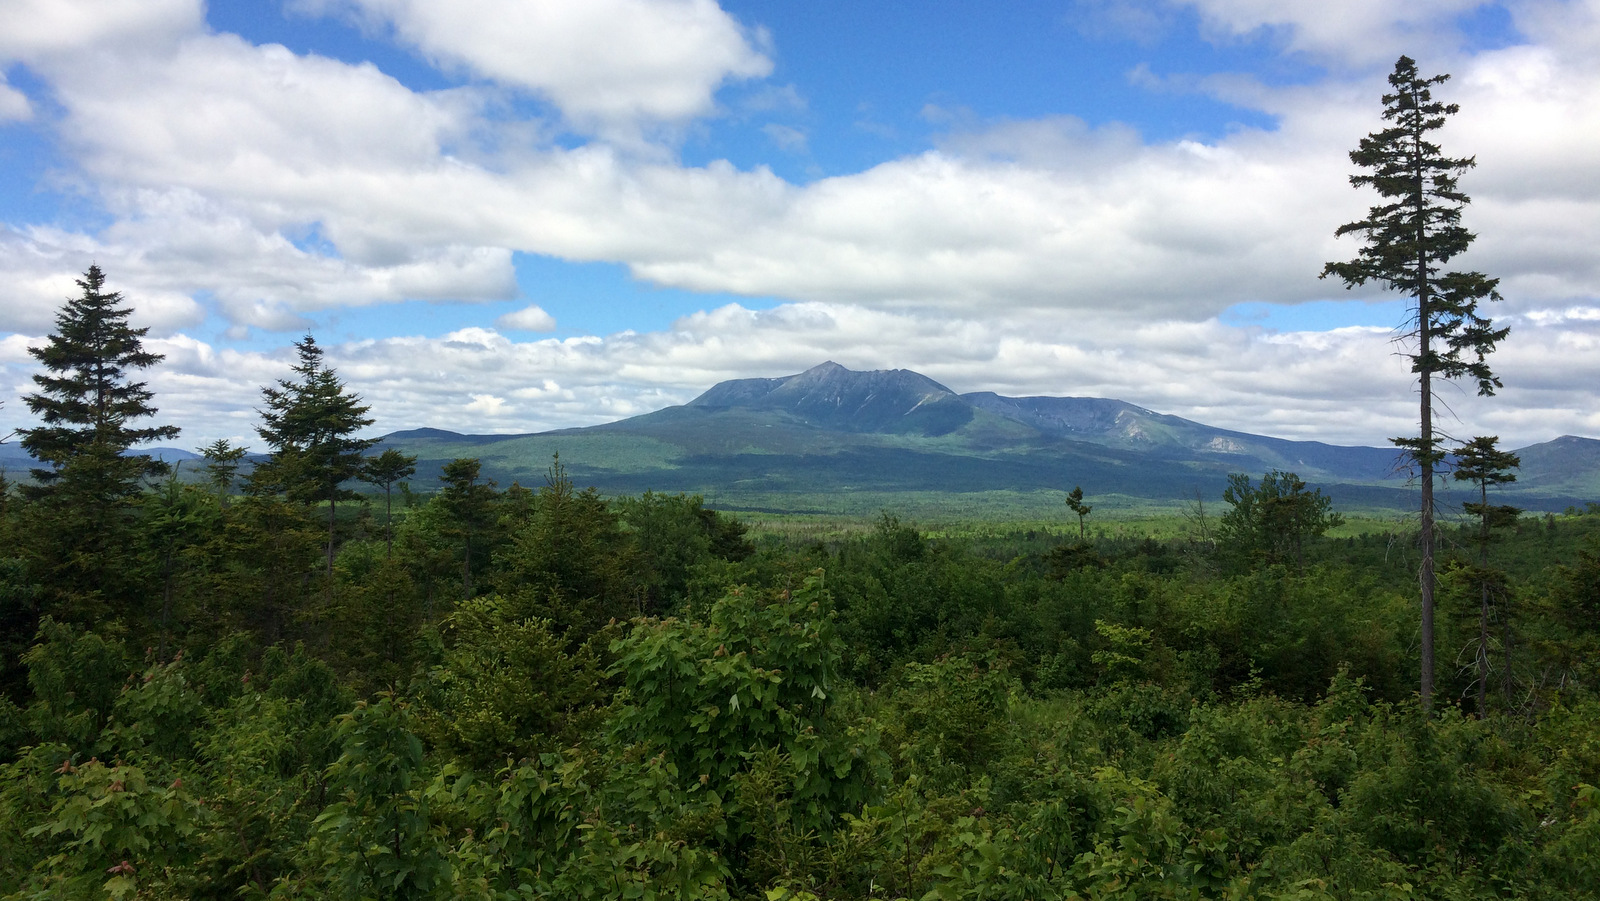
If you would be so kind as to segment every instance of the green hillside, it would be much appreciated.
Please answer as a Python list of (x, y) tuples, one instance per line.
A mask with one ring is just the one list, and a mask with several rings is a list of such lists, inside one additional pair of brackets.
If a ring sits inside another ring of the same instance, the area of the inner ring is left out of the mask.
[[(1080, 484), (1103, 512), (1177, 508), (1196, 498), (1218, 499), (1231, 472), (1295, 471), (1348, 511), (1405, 511), (1416, 503), (1392, 448), (1349, 447), (1285, 440), (1216, 428), (1110, 399), (959, 395), (921, 375), (901, 370), (857, 372), (829, 363), (788, 378), (735, 380), (717, 385), (688, 404), (589, 428), (514, 436), (470, 436), (430, 429), (393, 433), (383, 443), (419, 457), (418, 483), (426, 488), (443, 464), (460, 456), (481, 458), (485, 475), (503, 484), (541, 485), (556, 454), (578, 482), (614, 496), (648, 491), (699, 494), (723, 509), (861, 515), (881, 510), (971, 511), (985, 517), (1058, 515), (1061, 492)], [(1507, 500), (1534, 510), (1561, 510), (1600, 497), (1600, 441), (1569, 437), (1524, 449), (1521, 479), (1505, 490)], [(1442, 510), (1455, 510), (1466, 496), (1449, 484), (1439, 493)]]

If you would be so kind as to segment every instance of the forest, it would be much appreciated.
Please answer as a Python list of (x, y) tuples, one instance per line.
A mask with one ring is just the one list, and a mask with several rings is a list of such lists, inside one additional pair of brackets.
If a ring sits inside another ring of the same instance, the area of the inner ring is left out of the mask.
[(357, 436), (371, 419), (307, 335), (292, 376), (263, 389), (258, 429), (266, 455), (215, 441), (198, 471), (175, 471), (133, 449), (174, 435), (136, 372), (158, 362), (94, 267), (38, 356), (46, 371), (25, 401), (43, 424), (20, 435), (40, 467), (0, 492), (0, 898), (523, 899), (1576, 898), (1600, 892), (1600, 507), (1532, 518), (1492, 501), (1516, 465), (1488, 441), (1451, 459), (1481, 499), (1437, 527), (1439, 666), (1431, 705), (1418, 702), (1417, 527), (1330, 538), (1341, 517), (1294, 473), (1243, 474), (1175, 540), (1096, 537), (1091, 491), (1066, 494), (1060, 530), (935, 540), (886, 512), (871, 530), (826, 541), (757, 537), (740, 521), (681, 494), (605, 497), (574, 485), (557, 458), (540, 486), (494, 485), (466, 457), (445, 465), (437, 493), (412, 493), (415, 462)]

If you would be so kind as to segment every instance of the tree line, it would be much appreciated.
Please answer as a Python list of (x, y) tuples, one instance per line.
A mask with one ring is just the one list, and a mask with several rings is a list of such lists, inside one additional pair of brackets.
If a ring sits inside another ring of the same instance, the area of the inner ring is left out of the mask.
[[(1436, 529), (1416, 548), (1389, 535), (1326, 537), (1340, 523), (1327, 498), (1287, 471), (1231, 479), (1219, 520), (1178, 541), (1091, 539), (1082, 489), (1068, 494), (1077, 540), (1005, 535), (984, 542), (934, 541), (887, 513), (867, 533), (831, 542), (756, 540), (741, 522), (685, 495), (610, 498), (576, 487), (557, 459), (542, 486), (495, 485), (472, 458), (448, 463), (438, 493), (419, 499), (406, 488), (417, 461), (357, 438), (369, 413), (306, 336), (291, 375), (262, 391), (260, 460), (223, 441), (203, 448), (202, 479), (179, 479), (136, 446), (173, 437), (137, 374), (158, 362), (94, 266), (37, 355), (44, 369), (26, 402), (42, 423), (20, 438), (41, 467), (0, 496), (0, 899), (156, 898), (465, 899), (588, 898), (813, 899), (1270, 898), (1587, 898), (1600, 887), (1600, 514), (1521, 518), (1492, 497), (1515, 465), (1486, 438), (1448, 451), (1426, 428), (1409, 450), (1477, 488), (1467, 527)], [(1419, 379), (1454, 373), (1429, 342), (1453, 340), (1424, 300)], [(1416, 612), (1418, 577), (1435, 562), (1432, 632)], [(1427, 641), (1455, 655), (1430, 675)]]

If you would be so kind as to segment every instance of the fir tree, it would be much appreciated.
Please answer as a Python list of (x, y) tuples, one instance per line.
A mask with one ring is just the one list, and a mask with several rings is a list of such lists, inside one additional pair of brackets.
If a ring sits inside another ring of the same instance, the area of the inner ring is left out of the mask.
[[(1473, 576), (1479, 590), (1479, 637), (1475, 663), (1477, 672), (1477, 707), (1480, 718), (1486, 712), (1489, 665), (1489, 621), (1494, 598), (1507, 596), (1506, 573), (1489, 568), (1489, 548), (1494, 528), (1514, 525), (1522, 510), (1514, 506), (1489, 504), (1489, 487), (1515, 482), (1518, 476), (1512, 471), (1521, 465), (1518, 454), (1498, 449), (1498, 436), (1478, 436), (1456, 449), (1454, 479), (1471, 483), (1477, 490), (1479, 500), (1462, 503), (1464, 512), (1479, 519), (1479, 561)], [(1505, 666), (1502, 678), (1508, 702), (1511, 678), (1510, 661), (1511, 636), (1508, 612), (1501, 609), (1502, 644)]]
[(1066, 502), (1067, 507), (1078, 516), (1080, 528), (1080, 542), (1084, 542), (1086, 537), (1085, 528), (1085, 520), (1092, 510), (1092, 507), (1083, 503), (1083, 493), (1080, 485), (1076, 487), (1069, 493)]
[(206, 462), (203, 468), (209, 482), (214, 489), (223, 507), (227, 506), (229, 497), (232, 493), (237, 473), (247, 452), (246, 448), (233, 446), (226, 438), (218, 440), (198, 450)]
[(395, 449), (387, 448), (378, 455), (365, 461), (359, 479), (382, 489), (385, 493), (386, 510), (385, 523), (386, 557), (393, 558), (392, 501), (392, 488), (415, 473), (417, 457), (413, 455), (406, 455)]
[(32, 469), (35, 484), (24, 489), (34, 502), (28, 535), (34, 561), (63, 599), (76, 601), (74, 609), (57, 611), (69, 619), (92, 620), (131, 599), (130, 522), (143, 477), (164, 473), (166, 466), (148, 456), (128, 453), (134, 445), (177, 436), (179, 428), (169, 425), (135, 426), (157, 413), (146, 383), (132, 380), (133, 372), (152, 367), (164, 357), (144, 349), (142, 340), (148, 330), (129, 326), (130, 308), (123, 305), (120, 293), (104, 291), (104, 273), (93, 264), (77, 283), (83, 294), (67, 301), (46, 344), (29, 350), (45, 371), (32, 377), (39, 390), (23, 399), (42, 425), (19, 430), (22, 448), (49, 467)]
[(439, 502), (452, 521), (448, 533), (463, 540), (462, 595), (464, 599), (472, 597), (472, 559), (474, 552), (473, 537), (488, 528), (493, 521), (493, 509), (496, 498), (494, 481), (480, 481), (481, 463), (477, 458), (457, 458), (443, 467)]
[(1509, 331), (1478, 315), (1479, 300), (1499, 300), (1495, 280), (1477, 272), (1440, 271), (1451, 259), (1467, 250), (1475, 236), (1460, 224), (1462, 207), (1471, 199), (1458, 188), (1458, 174), (1476, 165), (1474, 158), (1448, 158), (1430, 138), (1460, 107), (1433, 100), (1430, 89), (1448, 80), (1448, 74), (1422, 79), (1414, 61), (1402, 55), (1388, 79), (1394, 91), (1383, 96), (1383, 118), (1393, 124), (1362, 139), (1350, 160), (1369, 173), (1350, 176), (1353, 186), (1375, 188), (1384, 202), (1370, 209), (1367, 218), (1340, 226), (1335, 235), (1360, 234), (1366, 242), (1352, 261), (1326, 263), (1321, 277), (1336, 276), (1349, 288), (1372, 281), (1413, 298), (1416, 303), (1407, 335), (1415, 344), (1409, 356), (1420, 390), (1419, 434), (1393, 440), (1416, 466), (1420, 477), (1421, 702), (1425, 710), (1431, 710), (1434, 681), (1434, 480), (1444, 456), (1434, 424), (1433, 380), (1467, 377), (1476, 381), (1479, 395), (1492, 395), (1500, 385), (1484, 358)]
[(1263, 476), (1259, 486), (1253, 486), (1246, 474), (1231, 474), (1223, 498), (1232, 508), (1221, 517), (1217, 534), (1232, 554), (1270, 564), (1285, 563), (1292, 557), (1300, 569), (1304, 569), (1304, 545), (1308, 539), (1314, 539), (1343, 524), (1343, 516), (1332, 511), (1332, 501), (1318, 489), (1308, 490), (1308, 485), (1293, 472), (1271, 471)]
[(295, 502), (328, 504), (327, 573), (331, 579), (336, 545), (336, 505), (339, 500), (357, 497), (356, 493), (341, 486), (361, 474), (365, 453), (376, 441), (356, 437), (356, 433), (374, 421), (365, 415), (369, 408), (358, 396), (348, 392), (333, 370), (323, 363), (323, 352), (309, 333), (296, 345), (299, 361), (293, 369), (298, 378), (279, 380), (276, 386), (263, 389), (264, 409), (260, 411), (263, 422), (256, 430), (272, 451), (269, 460), (251, 474), (252, 489), (259, 493), (282, 493)]
[[(22, 447), (36, 459), (51, 465), (50, 469), (33, 469), (33, 476), (46, 490), (61, 479), (68, 464), (92, 456), (122, 457), (133, 445), (178, 436), (179, 428), (168, 425), (134, 428), (129, 423), (155, 415), (152, 393), (143, 382), (129, 381), (130, 371), (151, 368), (164, 356), (144, 350), (141, 342), (149, 329), (128, 326), (129, 308), (121, 305), (121, 292), (104, 292), (104, 273), (93, 264), (78, 283), (84, 294), (69, 301), (56, 318), (56, 330), (43, 347), (29, 349), (47, 371), (32, 378), (40, 390), (23, 398), (30, 410), (42, 420), (43, 426), (20, 430)], [(165, 466), (145, 455), (130, 456), (103, 477), (106, 488), (121, 497), (137, 493), (140, 476), (162, 474)]]

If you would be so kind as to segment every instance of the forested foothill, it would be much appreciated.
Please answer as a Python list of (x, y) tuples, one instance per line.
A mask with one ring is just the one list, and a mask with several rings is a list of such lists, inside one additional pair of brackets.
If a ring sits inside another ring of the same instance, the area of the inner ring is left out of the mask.
[[(416, 460), (358, 437), (371, 418), (307, 335), (290, 376), (263, 389), (258, 430), (266, 455), (214, 441), (187, 478), (137, 450), (176, 434), (137, 375), (159, 362), (93, 266), (37, 356), (43, 370), (24, 402), (40, 424), (18, 432), (38, 468), (0, 493), (0, 899), (559, 899), (1594, 898), (1600, 889), (1600, 507), (1528, 517), (1497, 499), (1518, 463), (1488, 436), (1446, 447), (1428, 425), (1401, 444), (1419, 465), (1462, 481), (1474, 500), (1425, 527), (1345, 535), (1330, 499), (1289, 471), (1234, 475), (1219, 503), (1197, 497), (1182, 539), (1105, 538), (1092, 484), (1066, 493), (1057, 532), (994, 529), (982, 540), (934, 539), (886, 512), (869, 531), (822, 542), (760, 535), (694, 496), (607, 496), (575, 485), (558, 458), (539, 485), (496, 485), (470, 457), (444, 465), (435, 493), (411, 492)], [(1467, 278), (1435, 316), (1421, 290), (1419, 378), (1478, 377), (1489, 327), (1468, 303), (1493, 287)], [(1431, 327), (1441, 341), (1468, 357), (1426, 350)], [(1387, 279), (1357, 267), (1332, 274)]]
[(991, 531), (984, 540), (933, 540), (887, 513), (870, 531), (827, 542), (752, 537), (742, 523), (682, 494), (608, 498), (575, 486), (555, 459), (543, 484), (496, 486), (471, 458), (448, 464), (427, 497), (408, 490), (414, 462), (356, 439), (367, 412), (306, 337), (292, 376), (264, 389), (259, 432), (271, 452), (253, 465), (225, 441), (206, 446), (199, 478), (182, 478), (129, 448), (170, 432), (135, 374), (154, 363), (94, 268), (40, 358), (47, 371), (26, 401), (45, 424), (21, 436), (42, 467), (1, 494), (0, 896), (11, 898), (557, 898), (1580, 897), (1600, 887), (1600, 513), (1521, 518), (1493, 498), (1515, 464), (1484, 439), (1452, 461), (1481, 499), (1440, 534), (1440, 670), (1434, 716), (1417, 704), (1416, 533), (1326, 537), (1341, 517), (1294, 473), (1238, 474), (1210, 513), (1197, 502), (1183, 540), (1105, 538), (1080, 487), (1066, 496), (1059, 534)]

